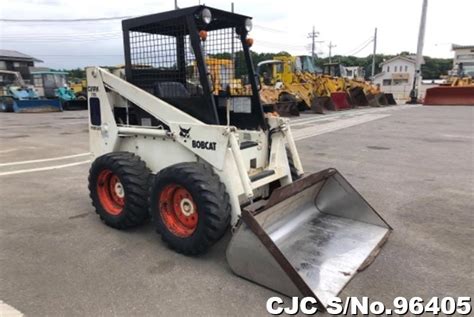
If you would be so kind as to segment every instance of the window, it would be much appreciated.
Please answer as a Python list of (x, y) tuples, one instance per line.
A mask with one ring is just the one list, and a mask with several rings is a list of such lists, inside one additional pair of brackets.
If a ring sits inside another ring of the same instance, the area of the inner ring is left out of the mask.
[(405, 68), (405, 72), (409, 71), (408, 70), (408, 66), (406, 64), (404, 70)]
[(38, 74), (40, 75), (33, 75), (33, 82), (35, 87), (42, 87), (43, 85), (42, 79), (42, 75)]
[(394, 68), (394, 72), (397, 72), (397, 67), (399, 66), (395, 66)]
[(3, 70), (7, 69), (6, 64), (6, 62), (4, 61), (0, 61), (0, 69), (4, 69)]
[(408, 84), (408, 79), (396, 79), (393, 81), (393, 85), (399, 85)]
[(390, 66), (387, 66), (387, 70), (385, 71), (390, 72)]
[(391, 84), (391, 79), (384, 79), (383, 81), (383, 85), (386, 86), (390, 86)]

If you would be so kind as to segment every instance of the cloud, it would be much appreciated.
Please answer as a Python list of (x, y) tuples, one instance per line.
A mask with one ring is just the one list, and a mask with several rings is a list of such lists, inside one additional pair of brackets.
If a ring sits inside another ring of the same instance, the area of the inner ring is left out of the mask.
[[(260, 51), (278, 52), (284, 50), (294, 54), (307, 54), (309, 41), (307, 35), (314, 25), (320, 33), (320, 39), (327, 42), (317, 44), (317, 50), (327, 54), (329, 40), (338, 46), (333, 49), (333, 55), (353, 52), (373, 35), (374, 28), (378, 26), (378, 53), (394, 54), (404, 51), (416, 51), (421, 5), (421, 0), (361, 0), (357, 1), (341, 0), (321, 1), (294, 0), (290, 2), (281, 0), (266, 1), (262, 0), (235, 0), (235, 12), (254, 17), (255, 28), (250, 35), (256, 40), (253, 49)], [(90, 65), (123, 64), (123, 52), (120, 20), (103, 22), (59, 23), (10, 23), (0, 22), (1, 47), (5, 49), (15, 49), (45, 60), (44, 65), (54, 68), (67, 68)], [(8, 18), (29, 19), (51, 19), (58, 18), (65, 19), (144, 15), (173, 9), (174, 3), (170, 0), (104, 0), (100, 1), (94, 0), (71, 1), (65, 0), (17, 0), (2, 2), (2, 14), (8, 13)], [(430, 0), (429, 4), (424, 54), (432, 56), (441, 57), (452, 57), (449, 43), (472, 44), (471, 14), (474, 10), (474, 1), (470, 0), (445, 1), (437, 0)], [(207, 5), (230, 11), (230, 0), (201, 0)], [(178, 0), (179, 7), (185, 7), (198, 4), (199, 0)], [(365, 57), (371, 53), (372, 47), (370, 45), (357, 54)]]

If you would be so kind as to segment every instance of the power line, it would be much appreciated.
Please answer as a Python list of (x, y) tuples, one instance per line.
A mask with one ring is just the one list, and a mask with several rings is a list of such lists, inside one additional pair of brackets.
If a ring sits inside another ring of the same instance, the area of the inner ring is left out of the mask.
[(121, 54), (39, 54), (35, 53), (37, 54), (31, 54), (34, 55), (43, 57), (121, 57), (125, 55)]
[(343, 55), (354, 55), (358, 53), (366, 47), (373, 41), (373, 37), (371, 37), (365, 41), (360, 45), (359, 45), (354, 49)]
[(18, 38), (32, 40), (38, 39), (42, 40), (57, 39), (74, 39), (83, 37), (87, 38), (94, 37), (103, 37), (116, 36), (121, 35), (122, 31), (112, 31), (110, 32), (84, 33), (74, 33), (52, 34), (36, 34), (32, 33), (28, 34), (23, 34), (7, 35), (2, 37), (2, 40), (9, 39), (20, 39)]
[(254, 27), (261, 29), (265, 31), (276, 33), (289, 33), (288, 31), (276, 29), (275, 28), (267, 27), (262, 25), (256, 24), (254, 24)]
[(365, 45), (361, 48), (355, 52), (349, 55), (356, 55), (372, 43), (372, 40), (370, 41)]
[(130, 18), (133, 16), (120, 16), (116, 17), (111, 17), (89, 18), (67, 19), (0, 19), (0, 22), (22, 23), (34, 23), (38, 22), (41, 23), (51, 23), (84, 22), (94, 22), (101, 21), (120, 20), (128, 18)]
[(283, 49), (286, 47), (288, 47), (298, 49), (303, 49), (307, 46), (306, 45), (292, 44), (285, 43), (283, 46), (282, 43), (278, 43), (269, 41), (261, 40), (259, 40), (255, 43), (257, 44), (261, 44), (265, 46), (273, 46), (278, 47)]

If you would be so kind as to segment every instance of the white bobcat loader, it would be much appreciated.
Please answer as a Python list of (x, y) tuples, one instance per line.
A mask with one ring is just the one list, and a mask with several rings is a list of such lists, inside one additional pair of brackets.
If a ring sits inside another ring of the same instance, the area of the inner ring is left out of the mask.
[[(95, 157), (89, 176), (90, 195), (97, 213), (106, 224), (115, 228), (123, 229), (141, 224), (150, 216), (163, 240), (177, 252), (190, 255), (204, 252), (230, 228), (233, 235), (227, 250), (227, 260), (232, 270), (238, 275), (289, 296), (314, 296), (321, 307), (327, 306), (328, 300), (339, 293), (360, 268), (366, 266), (374, 257), (392, 229), (381, 217), (335, 169), (330, 168), (302, 178), (303, 170), (287, 119), (265, 113), (260, 103), (258, 91), (260, 85), (254, 71), (249, 49), (253, 41), (247, 37), (253, 23), (248, 17), (203, 6), (202, 5), (123, 21), (125, 56), (125, 76), (116, 76), (101, 68), (93, 67), (87, 69), (91, 151)], [(206, 62), (210, 58), (232, 59), (234, 65), (220, 75), (219, 89), (215, 88)], [(227, 87), (236, 81), (249, 88), (236, 95)]]

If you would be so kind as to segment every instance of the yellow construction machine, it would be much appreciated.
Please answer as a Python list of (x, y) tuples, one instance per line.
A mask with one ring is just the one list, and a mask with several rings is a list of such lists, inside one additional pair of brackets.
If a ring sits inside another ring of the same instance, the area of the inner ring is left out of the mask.
[(447, 76), (446, 83), (439, 86), (427, 89), (425, 97), (423, 101), (423, 105), (474, 105), (474, 82), (471, 76)]
[[(329, 63), (324, 65), (323, 70), (323, 74), (331, 77), (340, 82), (339, 86), (342, 90), (348, 94), (345, 99), (354, 107), (361, 107), (368, 106), (377, 107), (389, 105), (397, 105), (392, 93), (383, 93), (380, 89), (380, 87), (364, 80), (364, 78), (360, 76), (356, 77), (347, 75), (347, 69), (351, 67), (346, 67), (338, 63)], [(340, 97), (340, 98), (343, 103), (344, 98)]]
[(314, 69), (314, 65), (312, 61), (308, 60), (309, 56), (277, 56), (273, 59), (260, 62), (257, 68), (257, 72), (270, 91), (272, 87), (280, 90), (279, 101), (288, 99), (298, 104), (298, 110), (302, 111), (311, 109), (316, 113), (323, 113), (323, 110), (318, 101), (316, 91)]

